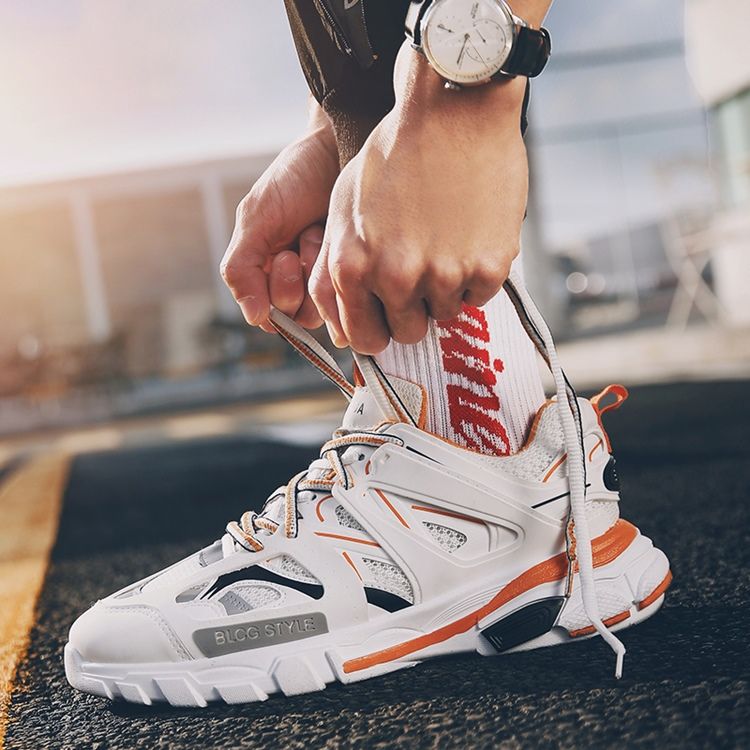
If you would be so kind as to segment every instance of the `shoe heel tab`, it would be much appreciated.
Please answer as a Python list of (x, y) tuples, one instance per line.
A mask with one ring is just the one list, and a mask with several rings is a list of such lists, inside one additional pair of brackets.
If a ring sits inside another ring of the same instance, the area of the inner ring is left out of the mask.
[[(620, 384), (610, 384), (589, 400), (598, 417), (611, 410), (615, 410), (619, 408), (629, 396), (629, 392), (626, 387)], [(614, 399), (608, 403), (604, 403), (610, 396), (614, 396)]]
[(610, 384), (604, 388), (601, 392), (592, 397), (589, 402), (595, 414), (603, 437), (605, 441), (608, 454), (612, 452), (609, 436), (603, 424), (602, 415), (609, 411), (618, 409), (628, 397), (629, 393), (626, 387), (620, 384)]

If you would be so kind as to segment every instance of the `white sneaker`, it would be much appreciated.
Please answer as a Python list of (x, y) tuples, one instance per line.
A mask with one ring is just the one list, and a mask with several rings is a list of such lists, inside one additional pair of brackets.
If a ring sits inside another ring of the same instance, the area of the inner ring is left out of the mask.
[[(355, 356), (366, 385), (355, 388), (314, 339), (278, 313), (272, 317), (279, 331), (352, 399), (340, 430), (323, 446), (321, 457), (269, 498), (262, 514), (245, 513), (239, 523), (230, 522), (222, 539), (179, 563), (98, 602), (73, 624), (65, 651), (65, 671), (70, 684), (86, 693), (147, 704), (162, 700), (176, 706), (204, 706), (211, 701), (238, 703), (261, 700), (278, 691), (288, 695), (320, 690), (333, 681), (349, 683), (414, 665), (433, 656), (474, 651), (484, 655), (573, 642), (600, 632), (618, 653), (618, 676), (625, 649), (611, 632), (640, 622), (659, 610), (671, 578), (668, 560), (635, 526), (619, 518), (617, 477), (600, 415), (626, 398), (623, 387), (611, 386), (594, 400), (570, 400), (548, 334), (524, 293), (511, 286), (521, 311), (533, 323), (529, 332), (551, 362), (559, 395), (539, 410), (524, 449), (509, 457), (490, 457), (474, 453), (419, 429), (426, 399), (420, 386), (384, 376), (372, 359)], [(602, 400), (613, 395), (615, 402), (603, 407)]]

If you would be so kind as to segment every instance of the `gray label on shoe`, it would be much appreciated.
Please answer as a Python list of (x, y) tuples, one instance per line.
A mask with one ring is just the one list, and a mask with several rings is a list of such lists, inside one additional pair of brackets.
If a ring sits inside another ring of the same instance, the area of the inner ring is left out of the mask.
[(244, 650), (255, 649), (312, 637), (328, 632), (327, 620), (323, 613), (315, 612), (309, 614), (234, 624), (226, 626), (201, 629), (194, 632), (193, 637), (196, 644), (205, 656), (213, 657)]

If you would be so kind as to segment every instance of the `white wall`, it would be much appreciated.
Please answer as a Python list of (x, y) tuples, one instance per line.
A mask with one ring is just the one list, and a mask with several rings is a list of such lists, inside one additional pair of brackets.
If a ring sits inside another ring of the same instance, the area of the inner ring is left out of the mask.
[(750, 28), (750, 2), (746, 0), (686, 0), (685, 31), (687, 62), (697, 90), (707, 105), (712, 106), (750, 86), (750, 44), (747, 39)]

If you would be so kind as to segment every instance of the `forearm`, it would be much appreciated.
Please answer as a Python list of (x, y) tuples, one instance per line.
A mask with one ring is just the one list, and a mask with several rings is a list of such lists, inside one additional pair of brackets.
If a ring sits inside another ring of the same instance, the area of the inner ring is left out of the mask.
[(515, 15), (523, 19), (533, 28), (539, 28), (542, 24), (547, 13), (552, 4), (552, 0), (508, 0), (508, 3)]
[(444, 80), (434, 71), (424, 56), (413, 49), (410, 43), (405, 42), (399, 53), (394, 72), (394, 86), (397, 102), (396, 112), (404, 125), (445, 128), (458, 131), (464, 139), (471, 134), (496, 133), (500, 125), (507, 120), (518, 129), (526, 86), (526, 78), (519, 77), (492, 84), (465, 88), (458, 92), (446, 89)]

